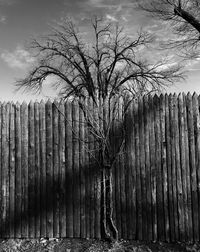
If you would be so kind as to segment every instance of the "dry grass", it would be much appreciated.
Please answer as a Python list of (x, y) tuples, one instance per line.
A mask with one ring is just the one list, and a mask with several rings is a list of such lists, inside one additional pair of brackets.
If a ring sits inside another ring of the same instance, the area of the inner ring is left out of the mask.
[(183, 244), (178, 244), (156, 243), (148, 243), (124, 241), (116, 242), (111, 244), (107, 242), (103, 241), (87, 239), (10, 239), (6, 240), (0, 240), (0, 252), (61, 252), (180, 252), (186, 251), (191, 252), (195, 252), (200, 251), (200, 244), (189, 245)]

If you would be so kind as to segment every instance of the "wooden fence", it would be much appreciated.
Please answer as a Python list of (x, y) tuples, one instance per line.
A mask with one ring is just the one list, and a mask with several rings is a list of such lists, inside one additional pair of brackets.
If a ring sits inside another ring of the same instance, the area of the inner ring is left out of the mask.
[[(0, 151), (1, 155), (0, 170), (0, 237), (7, 237), (80, 237), (101, 238), (100, 232), (101, 228), (101, 174), (96, 161), (98, 157), (95, 152), (95, 142), (89, 134), (85, 126), (82, 112), (75, 103), (53, 102), (45, 102), (27, 104), (0, 103)], [(118, 158), (113, 171), (113, 181), (114, 217), (120, 238), (129, 239), (169, 241), (188, 241), (192, 242), (200, 240), (200, 118), (199, 113), (200, 97), (195, 94), (181, 95), (169, 95), (143, 97), (133, 100), (122, 122), (123, 110), (119, 106), (118, 121), (115, 125), (113, 132), (114, 141), (120, 136), (121, 122), (126, 127), (125, 150)], [(81, 139), (89, 139), (87, 147)]]

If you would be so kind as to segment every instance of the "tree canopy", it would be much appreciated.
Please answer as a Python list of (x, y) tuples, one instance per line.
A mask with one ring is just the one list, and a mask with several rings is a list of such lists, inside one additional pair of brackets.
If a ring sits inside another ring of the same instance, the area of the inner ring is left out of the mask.
[(71, 96), (78, 97), (85, 95), (91, 97), (96, 102), (97, 97), (110, 98), (114, 96), (123, 94), (127, 90), (133, 94), (140, 93), (146, 93), (150, 91), (156, 91), (162, 87), (168, 85), (181, 78), (180, 70), (180, 66), (176, 65), (168, 66), (165, 61), (158, 61), (155, 63), (150, 62), (141, 52), (145, 46), (148, 46), (152, 41), (152, 37), (146, 33), (141, 31), (133, 38), (125, 34), (124, 30), (120, 27), (111, 23), (107, 24), (102, 19), (94, 18), (91, 23), (93, 32), (92, 36), (88, 39), (88, 34), (79, 30), (74, 23), (68, 20), (62, 22), (55, 28), (53, 28), (52, 33), (40, 40), (33, 40), (30, 47), (35, 54), (37, 60), (31, 71), (22, 79), (17, 82), (18, 87), (27, 89), (40, 90), (46, 78), (52, 75), (56, 77), (60, 85), (61, 94), (66, 98)]
[(200, 4), (199, 0), (145, 0), (143, 1), (138, 1), (139, 8), (149, 13), (154, 17), (161, 20), (165, 21), (169, 23), (176, 38), (167, 40), (167, 43), (164, 44), (173, 49), (173, 47), (181, 50), (185, 57), (198, 56), (199, 52), (200, 32)]

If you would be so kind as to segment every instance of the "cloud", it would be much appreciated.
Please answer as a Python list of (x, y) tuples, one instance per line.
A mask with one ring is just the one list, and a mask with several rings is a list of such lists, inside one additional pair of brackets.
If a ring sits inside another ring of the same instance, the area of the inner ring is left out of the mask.
[(16, 0), (0, 0), (0, 5), (11, 5), (16, 3)]
[(34, 61), (34, 59), (28, 51), (19, 46), (18, 46), (13, 52), (5, 51), (0, 54), (2, 60), (7, 63), (8, 66), (12, 68), (23, 69), (24, 69), (30, 66)]
[(113, 16), (109, 14), (106, 14), (106, 19), (110, 21), (117, 22), (118, 20)]
[(6, 16), (2, 15), (1, 17), (0, 15), (0, 23), (5, 24), (7, 19)]

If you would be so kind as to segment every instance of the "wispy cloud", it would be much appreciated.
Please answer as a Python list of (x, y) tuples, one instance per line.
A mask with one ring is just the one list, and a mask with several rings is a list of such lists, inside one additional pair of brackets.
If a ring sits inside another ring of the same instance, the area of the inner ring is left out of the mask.
[(24, 69), (30, 66), (34, 61), (34, 59), (28, 51), (19, 46), (12, 52), (6, 51), (5, 51), (0, 54), (1, 58), (9, 67), (14, 68), (20, 69)]
[(16, 0), (0, 0), (0, 5), (11, 5), (16, 3)]
[(115, 17), (115, 16), (108, 14), (106, 14), (106, 19), (110, 21), (117, 22), (118, 21)]
[(5, 24), (7, 20), (6, 16), (4, 15), (0, 15), (0, 23)]

